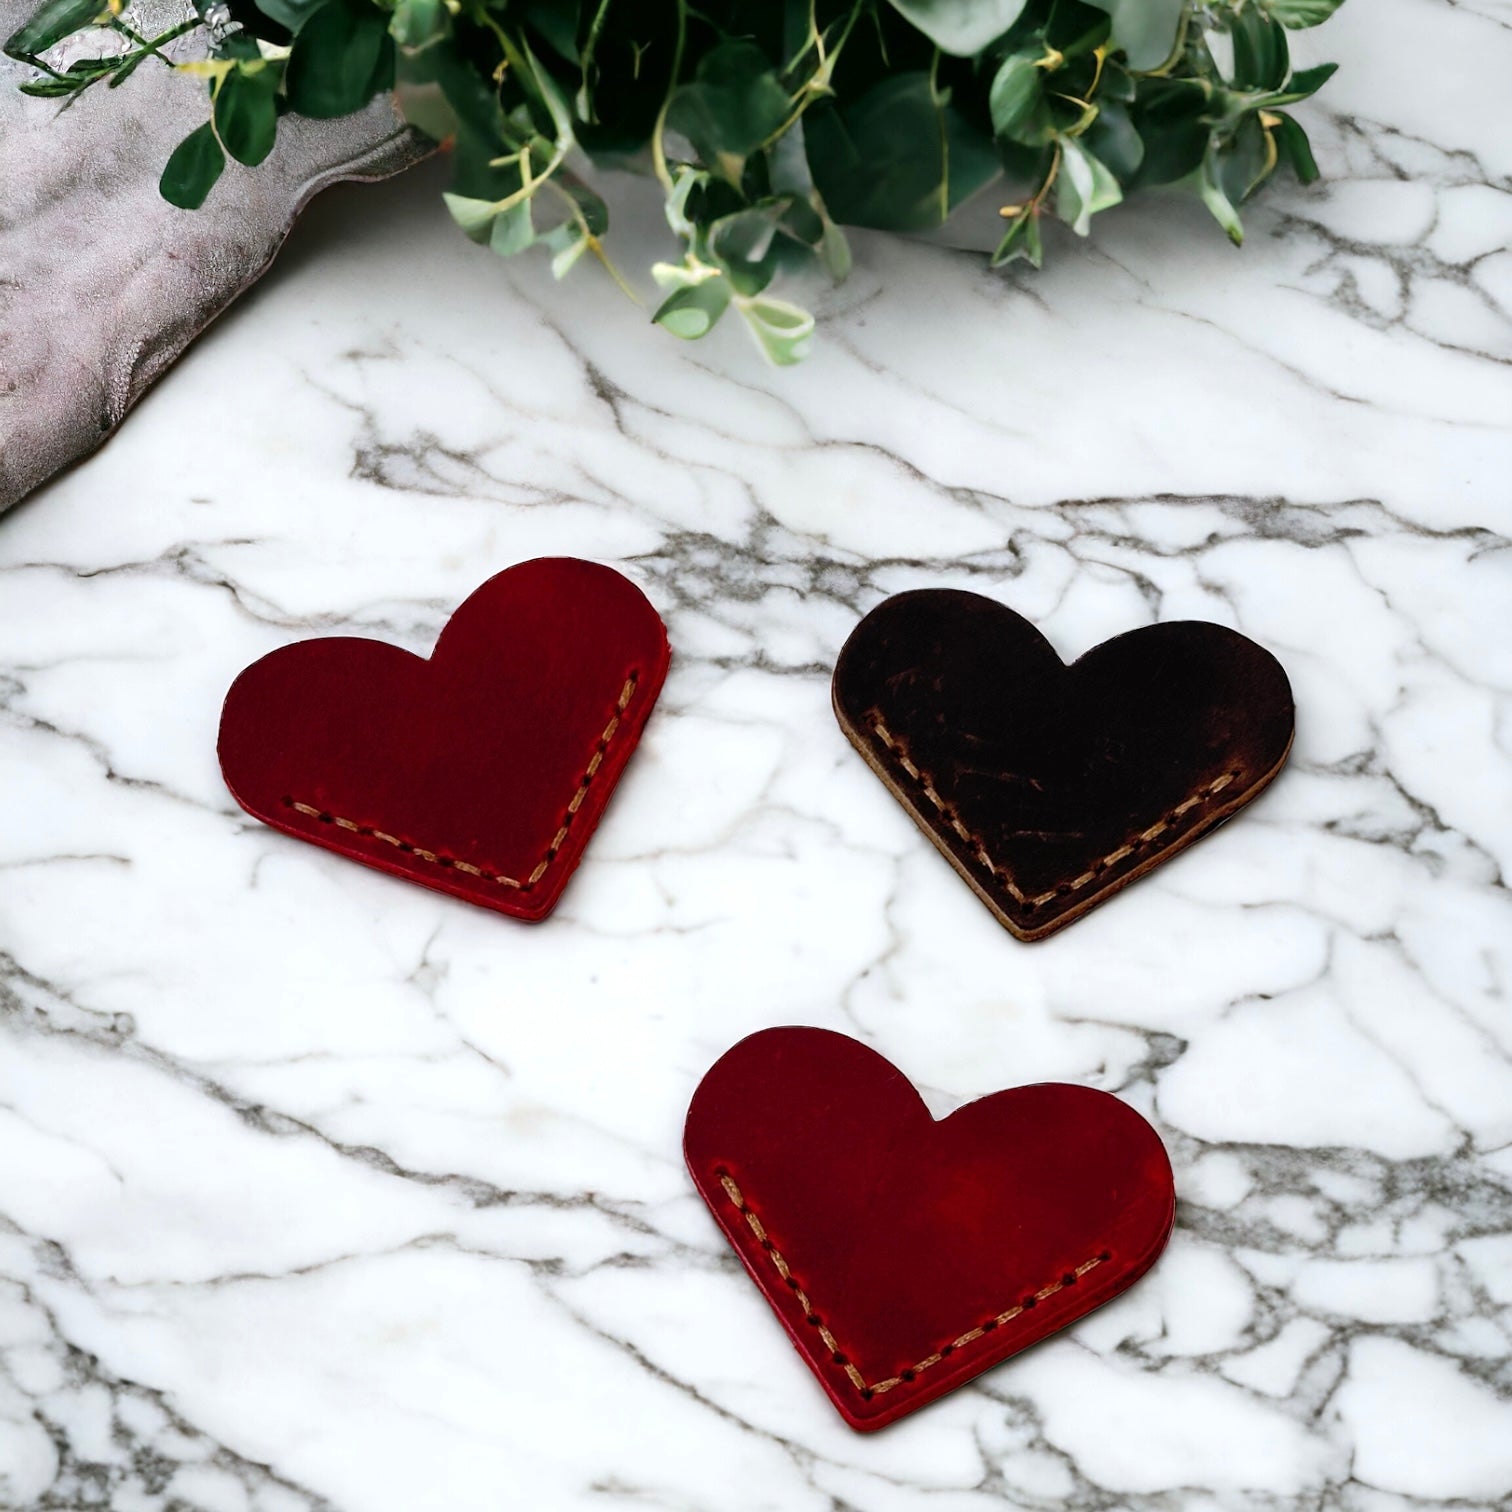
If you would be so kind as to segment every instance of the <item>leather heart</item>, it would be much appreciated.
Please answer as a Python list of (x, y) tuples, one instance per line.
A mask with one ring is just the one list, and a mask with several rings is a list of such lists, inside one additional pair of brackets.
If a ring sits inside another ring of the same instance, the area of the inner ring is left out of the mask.
[(1043, 1084), (994, 1093), (936, 1122), (906, 1079), (884, 1058), (855, 1040), (830, 1031), (790, 1027), (763, 1031), (736, 1044), (707, 1074), (690, 1103), (684, 1150), (693, 1181), (743, 1263), (846, 1422), (862, 1432), (886, 1426), (1076, 1320), (1128, 1288), (1149, 1269), (1167, 1242), (1175, 1214), (1171, 1166), (1157, 1134), (1142, 1117), (1112, 1095), (1078, 1086)]
[(833, 703), (843, 730), (868, 763), (1003, 924), (1022, 941), (1049, 935), (1209, 831), (1261, 793), (1284, 765), (1294, 733), (1294, 706), (1289, 682), (1276, 658), (1237, 632), (1206, 622), (1171, 622), (1136, 630), (1099, 645), (1068, 668), (1034, 626), (993, 599), (954, 590), (922, 590), (896, 595), (869, 614), (846, 641), (833, 676)]
[(516, 917), (539, 921), (555, 906), (639, 737), (663, 683), (670, 655), (664, 625), (642, 593), (618, 572), (586, 562), (561, 558), (531, 561), (502, 572), (478, 588), (452, 616), (429, 660), (371, 639), (332, 636), (276, 650), (243, 671), (227, 694), (220, 727), (219, 756), (225, 781), (241, 807), (271, 826), (387, 872)]

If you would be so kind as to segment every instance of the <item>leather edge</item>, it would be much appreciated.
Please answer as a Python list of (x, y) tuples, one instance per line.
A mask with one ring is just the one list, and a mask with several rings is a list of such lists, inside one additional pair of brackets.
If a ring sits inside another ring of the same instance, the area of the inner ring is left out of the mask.
[(1088, 890), (1070, 906), (1050, 914), (1042, 924), (1028, 927), (1007, 913), (945, 833), (914, 802), (910, 791), (898, 783), (869, 734), (852, 720), (841, 701), (838, 663), (831, 681), (831, 703), (838, 723), (846, 738), (922, 832), (1007, 931), (1022, 943), (1033, 943), (1048, 938), (1213, 831), (1261, 795), (1279, 775), (1289, 759), (1295, 740), (1295, 700), (1291, 705), (1290, 728), (1286, 744), (1273, 766), (1229, 799), (1210, 808), (1199, 821), (1102, 886)]

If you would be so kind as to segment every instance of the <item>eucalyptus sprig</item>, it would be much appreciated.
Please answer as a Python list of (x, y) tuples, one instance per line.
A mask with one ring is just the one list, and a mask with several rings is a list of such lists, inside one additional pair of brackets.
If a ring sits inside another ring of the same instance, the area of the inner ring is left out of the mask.
[[(1092, 218), (1138, 190), (1176, 183), (1195, 191), (1236, 244), (1243, 238), (1239, 209), (1284, 163), (1306, 184), (1319, 174), (1304, 129), (1287, 111), (1324, 85), (1335, 65), (1293, 70), (1287, 32), (1325, 22), (1342, 0), (703, 0), (231, 0), (195, 0), (196, 16), (150, 39), (131, 27), (118, 0), (46, 0), (4, 49), (41, 70), (22, 90), (67, 101), (104, 78), (112, 88), (190, 29), (208, 31), (208, 57), (172, 65), (206, 80), (210, 117), (175, 149), (162, 174), (162, 194), (187, 210), (203, 205), (229, 157), (252, 166), (266, 159), (285, 111), (323, 119), (348, 114), (397, 86), (404, 111), (419, 128), (453, 144), (454, 182), (446, 206), (466, 234), (506, 257), (542, 246), (559, 278), (590, 253), (614, 273), (604, 246), (609, 209), (583, 176), (584, 163), (635, 167), (659, 179), (684, 258), (651, 270), (664, 295), (653, 319), (683, 338), (701, 337), (734, 308), (773, 361), (797, 361), (812, 336), (813, 317), (770, 291), (783, 269), (815, 261), (842, 279), (851, 262), (843, 225), (917, 232), (939, 227), (967, 199), (998, 185), (1004, 231), (992, 264), (1042, 263), (1047, 215), (1086, 235)], [(64, 39), (93, 27), (112, 38), (111, 50), (58, 67), (45, 56)]]

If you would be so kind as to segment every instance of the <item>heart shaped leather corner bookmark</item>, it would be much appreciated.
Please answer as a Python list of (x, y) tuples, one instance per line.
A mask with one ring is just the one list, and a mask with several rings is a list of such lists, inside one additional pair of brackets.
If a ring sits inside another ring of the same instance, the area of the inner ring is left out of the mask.
[(955, 590), (922, 590), (895, 595), (865, 617), (843, 647), (833, 678), (833, 702), (841, 727), (862, 756), (1005, 927), (1021, 940), (1038, 940), (1058, 930), (1202, 836), (1259, 795), (1283, 767), (1294, 735), (1294, 704), (1287, 676), (1273, 655), (1237, 632), (1206, 622), (1161, 623), (1110, 639), (1067, 667), (1034, 625), (992, 599)]
[(260, 659), (238, 676), (225, 699), (218, 752), (225, 781), (240, 806), (268, 825), (376, 868), (520, 919), (541, 920), (554, 908), (636, 744), (664, 681), (670, 655), (665, 628), (647, 598), (619, 572), (587, 562), (557, 557), (526, 562), (488, 580), (453, 614), (428, 660), (394, 646), (364, 638), (330, 637), (288, 646)]
[(1043, 1083), (994, 1093), (935, 1121), (910, 1083), (882, 1056), (847, 1036), (811, 1028), (778, 1028), (744, 1039), (713, 1065), (692, 1099), (685, 1130), (685, 1155), (695, 1184), (739, 1257), (845, 1421), (862, 1432), (882, 1428), (1072, 1323), (1128, 1288), (1150, 1268), (1168, 1241), (1174, 1217), (1173, 1173), (1159, 1137), (1146, 1120), (1110, 1094), (1078, 1086)]

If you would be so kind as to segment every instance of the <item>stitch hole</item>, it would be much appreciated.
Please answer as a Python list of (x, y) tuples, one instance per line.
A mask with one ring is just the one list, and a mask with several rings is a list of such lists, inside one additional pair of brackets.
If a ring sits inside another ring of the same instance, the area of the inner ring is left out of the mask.
[(939, 1351), (942, 1357), (949, 1357), (954, 1351), (954, 1344), (944, 1344)]
[(1097, 1257), (1100, 1263), (1105, 1263), (1111, 1260), (1112, 1257), (1110, 1252), (1104, 1251)]
[(866, 1386), (860, 1393), (863, 1399), (869, 1401), (873, 1398), (875, 1394), (872, 1388)]
[(1075, 1273), (1067, 1271), (1061, 1279), (1062, 1286), (1070, 1286), (1075, 1284), (1077, 1280)]
[(403, 853), (413, 853), (415, 847), (410, 843), (401, 841), (397, 848)]
[(789, 1289), (796, 1291), (800, 1289), (800, 1284), (796, 1277), (789, 1275), (785, 1281)]
[(715, 1167), (714, 1173), (717, 1178), (721, 1179), (728, 1178), (731, 1174), (727, 1167), (721, 1165)]
[(453, 858), (442, 856), (438, 856), (435, 864), (441, 867), (448, 868), (453, 867), (455, 863)]
[(906, 1369), (900, 1373), (901, 1380), (906, 1383), (910, 1383), (916, 1379), (916, 1372), (911, 1369)]
[(981, 1325), (983, 1333), (994, 1331), (998, 1326), (998, 1321), (994, 1318), (987, 1321)]
[(822, 1325), (822, 1318), (816, 1313), (811, 1313), (806, 1316), (806, 1321), (810, 1326), (818, 1327)]
[(1037, 1298), (1032, 1295), (1024, 1299), (1022, 1306), (1026, 1311), (1037, 1306)]
[(762, 1248), (766, 1251), (771, 1252), (775, 1247), (773, 1241), (768, 1237), (761, 1241)]
[(281, 800), (284, 807), (293, 808), (295, 800), (290, 795), (285, 795)]
[(832, 1362), (843, 1367), (850, 1363), (849, 1359), (843, 1352), (837, 1351), (831, 1355)]
[(334, 822), (334, 816), (327, 812), (321, 812), (318, 817), (321, 823), (329, 824)]

